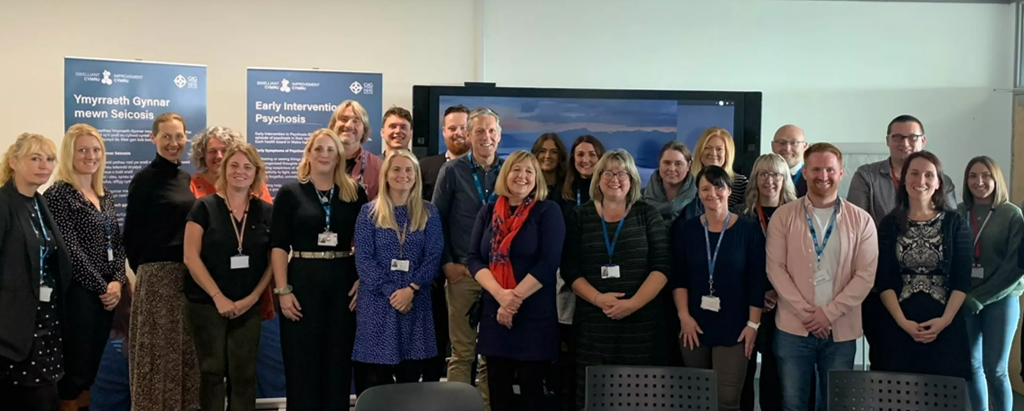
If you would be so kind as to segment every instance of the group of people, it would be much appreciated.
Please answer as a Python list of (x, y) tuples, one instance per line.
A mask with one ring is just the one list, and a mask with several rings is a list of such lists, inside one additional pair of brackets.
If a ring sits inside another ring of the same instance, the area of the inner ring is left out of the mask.
[[(1024, 217), (1010, 201), (1000, 166), (984, 155), (969, 161), (960, 201), (916, 118), (897, 116), (886, 130), (889, 159), (857, 169), (845, 200), (837, 195), (844, 173), (842, 152), (829, 143), (808, 144), (798, 126), (781, 126), (771, 141), (772, 153), (757, 157), (749, 178), (734, 171), (735, 145), (729, 131), (715, 126), (704, 131), (692, 151), (678, 140), (665, 144), (646, 188), (628, 151), (609, 150), (593, 135), (577, 136), (569, 149), (555, 132), (541, 135), (531, 149), (499, 158), (500, 116), (488, 108), (448, 107), (442, 118), (446, 153), (419, 159), (410, 151), (412, 115), (398, 106), (385, 111), (380, 135), (387, 149), (381, 158), (361, 149), (371, 134), (366, 110), (351, 99), (340, 104), (326, 127), (310, 134), (295, 178), (270, 198), (265, 162), (237, 131), (211, 126), (194, 136), (190, 156), (198, 172), (191, 176), (180, 168), (187, 141), (185, 118), (170, 112), (156, 118), (150, 135), (158, 155), (130, 184), (123, 231), (115, 218), (113, 198), (102, 185), (106, 154), (100, 131), (83, 123), (70, 127), (59, 149), (41, 134), (21, 134), (0, 163), (0, 251), (5, 265), (0, 285), (0, 395), (18, 410), (78, 410), (95, 375), (116, 307), (124, 293), (134, 292), (129, 342), (132, 405), (135, 410), (254, 409), (261, 320), (279, 315), (288, 410), (347, 410), (352, 383), (358, 393), (377, 385), (442, 379), (477, 385), (490, 410), (543, 409), (551, 392), (565, 409), (583, 409), (588, 365), (672, 365), (716, 370), (720, 410), (754, 410), (754, 374), (761, 355), (760, 403), (762, 410), (824, 410), (827, 371), (854, 368), (855, 341), (863, 334), (869, 339), (871, 369), (955, 376), (969, 380), (973, 410), (1009, 410), (1012, 404), (1007, 364), (1024, 288), (1020, 248)], [(138, 279), (128, 288), (125, 260)], [(42, 194), (38, 194), (56, 168), (57, 180)]]

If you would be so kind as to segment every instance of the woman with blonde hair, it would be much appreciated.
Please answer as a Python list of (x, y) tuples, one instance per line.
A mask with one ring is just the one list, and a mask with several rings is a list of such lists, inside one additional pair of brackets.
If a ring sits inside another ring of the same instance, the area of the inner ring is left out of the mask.
[(418, 161), (410, 151), (400, 148), (387, 157), (380, 177), (378, 198), (363, 206), (356, 223), (356, 263), (361, 281), (360, 297), (357, 301), (356, 320), (356, 334), (352, 358), (356, 372), (364, 381), (357, 380), (357, 393), (380, 384), (418, 382), (427, 360), (437, 355), (430, 291), (430, 284), (439, 273), (441, 254), (444, 242), (439, 214), (434, 206), (422, 199), (422, 185)]
[(187, 217), (196, 199), (190, 188), (190, 175), (180, 168), (187, 141), (186, 123), (177, 113), (163, 113), (154, 120), (150, 138), (157, 152), (154, 160), (134, 176), (129, 186), (123, 234), (124, 246), (129, 264), (137, 278), (130, 319), (130, 381), (133, 410), (140, 411), (198, 408), (199, 369), (194, 346), (183, 317), (185, 299), (181, 292), (184, 279), (190, 274), (183, 258), (185, 228)]
[(961, 309), (965, 316), (971, 360), (972, 377), (967, 389), (973, 410), (1007, 411), (1013, 408), (1013, 399), (1008, 372), (1009, 355), (1020, 314), (1019, 298), (1024, 292), (1024, 268), (1018, 265), (1021, 237), (1024, 232), (1024, 218), (1020, 209), (1009, 201), (1009, 191), (1000, 168), (994, 160), (986, 156), (979, 156), (970, 160), (965, 168), (963, 182), (963, 201), (956, 211), (967, 220), (972, 230), (974, 243), (971, 285)]
[(640, 200), (640, 177), (632, 157), (628, 152), (620, 149), (606, 152), (594, 169), (594, 183), (590, 186), (591, 200), (576, 208), (568, 217), (561, 270), (561, 275), (578, 296), (574, 317), (577, 379), (577, 407), (582, 409), (586, 367), (592, 365), (661, 365), (669, 347), (659, 346), (668, 339), (663, 334), (664, 304), (651, 304), (668, 281), (667, 274), (671, 267), (667, 230), (661, 216), (656, 208)]
[(0, 164), (0, 254), (4, 267), (0, 274), (3, 292), (0, 296), (0, 307), (4, 320), (0, 324), (0, 394), (5, 408), (36, 411), (57, 411), (60, 405), (57, 384), (64, 374), (61, 340), (65, 293), (71, 281), (72, 266), (65, 243), (43, 196), (36, 191), (49, 180), (56, 163), (56, 148), (52, 141), (38, 134), (22, 133), (7, 151)]
[(125, 266), (125, 256), (119, 224), (115, 214), (114, 198), (102, 187), (106, 160), (104, 140), (98, 130), (87, 124), (75, 124), (68, 129), (61, 144), (62, 161), (58, 164), (57, 181), (46, 190), (45, 196), (58, 228), (66, 241), (72, 264), (72, 279), (65, 302), (64, 353), (65, 375), (58, 385), (64, 408), (76, 410), (89, 405), (88, 392), (94, 381), (113, 323), (114, 311), (121, 299), (122, 291), (128, 284)]
[[(733, 169), (736, 156), (736, 147), (732, 136), (728, 130), (720, 127), (710, 127), (701, 134), (695, 146), (694, 160), (691, 166), (691, 175), (696, 175), (705, 167), (713, 165), (724, 168), (732, 181), (731, 194), (729, 198), (729, 204), (730, 208), (743, 204), (748, 182), (747, 177), (736, 173)], [(699, 207), (701, 202), (695, 202)]]
[(362, 206), (367, 203), (366, 192), (345, 172), (342, 143), (331, 129), (320, 129), (313, 132), (308, 140), (297, 171), (298, 180), (283, 185), (276, 196), (271, 226), (271, 264), (280, 304), (282, 353), (285, 371), (288, 409), (303, 410), (343, 409), (348, 407), (352, 372), (351, 361), (356, 326), (354, 312), (358, 279), (352, 248), (357, 217)]
[[(486, 205), (479, 211), (470, 241), (468, 265), (476, 280), (486, 292), (482, 295), (483, 308), (479, 330), (478, 352), (486, 357), (491, 408), (495, 411), (518, 409), (545, 409), (543, 378), (550, 363), (558, 357), (559, 339), (555, 281), (565, 234), (564, 219), (558, 203), (545, 200), (548, 195), (541, 164), (532, 153), (520, 150), (512, 153), (506, 160), (496, 182), (497, 201)], [(514, 407), (513, 385), (518, 385), (524, 403), (522, 408)]]

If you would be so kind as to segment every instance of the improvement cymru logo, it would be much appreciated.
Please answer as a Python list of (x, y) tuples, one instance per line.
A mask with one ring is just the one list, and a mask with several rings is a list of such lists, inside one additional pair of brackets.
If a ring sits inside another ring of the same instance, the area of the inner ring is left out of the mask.
[(110, 77), (111, 73), (107, 69), (102, 72), (103, 77), (100, 81), (102, 84), (107, 85), (111, 85), (114, 83), (113, 82)]
[(291, 87), (289, 87), (289, 80), (285, 79), (281, 79), (281, 87), (278, 89), (282, 92), (286, 93), (290, 93), (291, 91)]

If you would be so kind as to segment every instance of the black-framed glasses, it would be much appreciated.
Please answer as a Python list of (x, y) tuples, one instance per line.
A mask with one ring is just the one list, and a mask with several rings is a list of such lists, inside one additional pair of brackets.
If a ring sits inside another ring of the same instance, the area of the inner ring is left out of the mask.
[(911, 134), (907, 135), (897, 134), (892, 134), (887, 137), (892, 141), (901, 143), (905, 141), (912, 143), (916, 143), (920, 141), (925, 138), (925, 134)]

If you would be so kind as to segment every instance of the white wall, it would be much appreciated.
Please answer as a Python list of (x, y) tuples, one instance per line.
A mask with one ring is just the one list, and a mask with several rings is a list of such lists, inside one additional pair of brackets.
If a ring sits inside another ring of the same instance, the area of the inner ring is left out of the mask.
[(408, 0), (338, 1), (320, 0), (284, 1), (208, 0), (156, 1), (98, 0), (88, 1), (5, 1), (0, 12), (0, 150), (4, 150), (22, 130), (42, 133), (59, 142), (63, 133), (63, 56), (135, 59), (202, 64), (208, 65), (208, 124), (227, 125), (244, 132), (246, 125), (245, 67), (313, 68), (384, 73), (383, 100), (385, 107), (395, 104), (410, 106), (412, 84), (460, 84), (475, 78), (474, 0)]
[(1006, 167), (1010, 165), (1011, 93), (992, 90), (1012, 88), (1014, 23), (1012, 6), (922, 3), (731, 0), (639, 0), (624, 2), (609, 0), (484, 0), (484, 80), (506, 86), (605, 88), (746, 90), (763, 92), (762, 149), (767, 152), (774, 129), (785, 123), (801, 124), (812, 141), (884, 143), (885, 126), (894, 116), (910, 112), (923, 120), (929, 138), (927, 146), (944, 160), (946, 169), (959, 186), (959, 176), (971, 155), (989, 154)]

